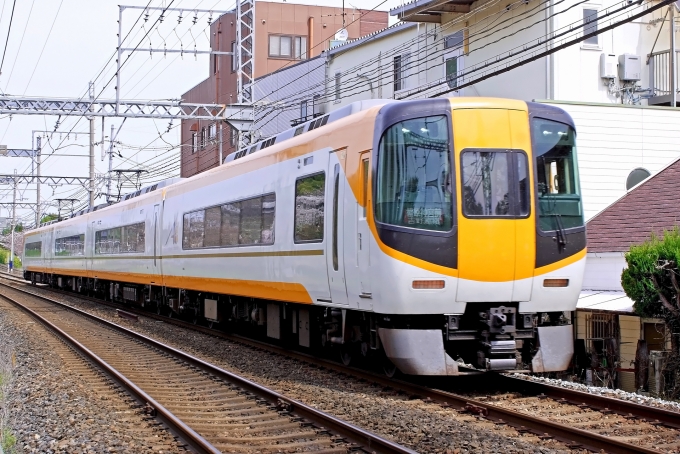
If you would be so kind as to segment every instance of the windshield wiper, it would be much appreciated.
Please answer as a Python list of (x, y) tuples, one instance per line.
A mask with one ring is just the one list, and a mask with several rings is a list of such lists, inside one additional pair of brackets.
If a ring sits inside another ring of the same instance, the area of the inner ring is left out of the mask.
[(556, 232), (557, 240), (560, 247), (565, 247), (568, 243), (566, 233), (562, 221), (560, 213), (555, 213), (554, 215), (556, 222), (556, 228), (557, 226)]

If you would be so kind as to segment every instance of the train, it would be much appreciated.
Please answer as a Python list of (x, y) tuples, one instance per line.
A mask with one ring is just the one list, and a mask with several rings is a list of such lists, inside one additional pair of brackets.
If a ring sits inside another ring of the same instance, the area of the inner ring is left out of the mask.
[(336, 352), (344, 364), (363, 358), (392, 374), (455, 376), (473, 370), (555, 372), (568, 369), (574, 351), (571, 319), (581, 287), (586, 255), (586, 239), (577, 161), (576, 128), (570, 116), (558, 107), (509, 99), (456, 97), (406, 101), (376, 100), (356, 102), (231, 153), (224, 163), (197, 176), (164, 181), (124, 196), (122, 201), (85, 210), (26, 233), (23, 257), (25, 280), (135, 306), (220, 329), (235, 330), (303, 350)]

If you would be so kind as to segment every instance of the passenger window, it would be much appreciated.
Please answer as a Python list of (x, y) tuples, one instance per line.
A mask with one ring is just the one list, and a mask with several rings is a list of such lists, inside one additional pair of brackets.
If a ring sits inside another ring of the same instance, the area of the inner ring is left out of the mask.
[(315, 242), (323, 242), (324, 225), (325, 173), (318, 174), (298, 179), (295, 186), (295, 209), (294, 232), (294, 239), (296, 243)]
[(467, 216), (479, 216), (492, 217), (511, 216), (509, 186), (510, 169), (509, 164), (510, 153), (495, 151), (467, 151), (462, 153), (462, 190), (463, 214)]
[(519, 194), (519, 216), (527, 216), (530, 212), (530, 187), (528, 169), (528, 160), (526, 154), (519, 152), (521, 153), (516, 153), (517, 161), (517, 175)]
[(270, 244), (274, 244), (274, 233), (276, 202), (276, 197), (274, 193), (226, 204), (184, 214), (184, 222), (183, 249), (191, 249), (209, 247), (224, 247), (228, 246)]
[(368, 196), (368, 188), (369, 166), (369, 159), (362, 159), (362, 192), (363, 214), (363, 218), (366, 218), (367, 214)]
[(390, 127), (382, 136), (378, 152), (376, 192), (374, 201), (375, 217), (378, 222), (397, 226), (439, 231), (450, 231), (453, 225), (453, 200), (451, 187), (450, 136), (451, 126), (447, 116), (442, 115), (405, 120)]

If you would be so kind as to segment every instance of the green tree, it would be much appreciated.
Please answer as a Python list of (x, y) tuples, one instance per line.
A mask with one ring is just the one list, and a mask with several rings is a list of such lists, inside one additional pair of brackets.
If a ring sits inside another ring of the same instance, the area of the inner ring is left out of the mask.
[(633, 245), (625, 256), (628, 268), (623, 271), (621, 280), (624, 291), (634, 302), (634, 312), (640, 316), (658, 318), (663, 320), (671, 342), (671, 350), (669, 359), (666, 364), (667, 392), (673, 398), (680, 396), (680, 331), (680, 231), (677, 227), (672, 230), (664, 232), (662, 237), (652, 235), (650, 239), (639, 245)]
[(58, 215), (57, 214), (49, 213), (50, 214), (46, 214), (41, 218), (40, 222), (41, 224), (44, 223), (49, 222), (53, 220), (57, 220), (58, 219)]

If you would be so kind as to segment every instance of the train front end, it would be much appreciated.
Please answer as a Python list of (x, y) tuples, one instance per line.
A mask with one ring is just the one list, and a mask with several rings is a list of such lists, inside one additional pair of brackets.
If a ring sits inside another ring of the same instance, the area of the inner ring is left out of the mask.
[(464, 363), (485, 370), (530, 370), (534, 372), (562, 371), (568, 368), (574, 352), (571, 319), (581, 287), (586, 253), (585, 232), (576, 153), (576, 133), (572, 119), (562, 109), (540, 104), (501, 99), (457, 98), (387, 104), (377, 115), (372, 168), (372, 229), (378, 246), (371, 256), (371, 268), (375, 271), (374, 311), (380, 314), (379, 337), (386, 355), (403, 373), (423, 375), (455, 375)]

